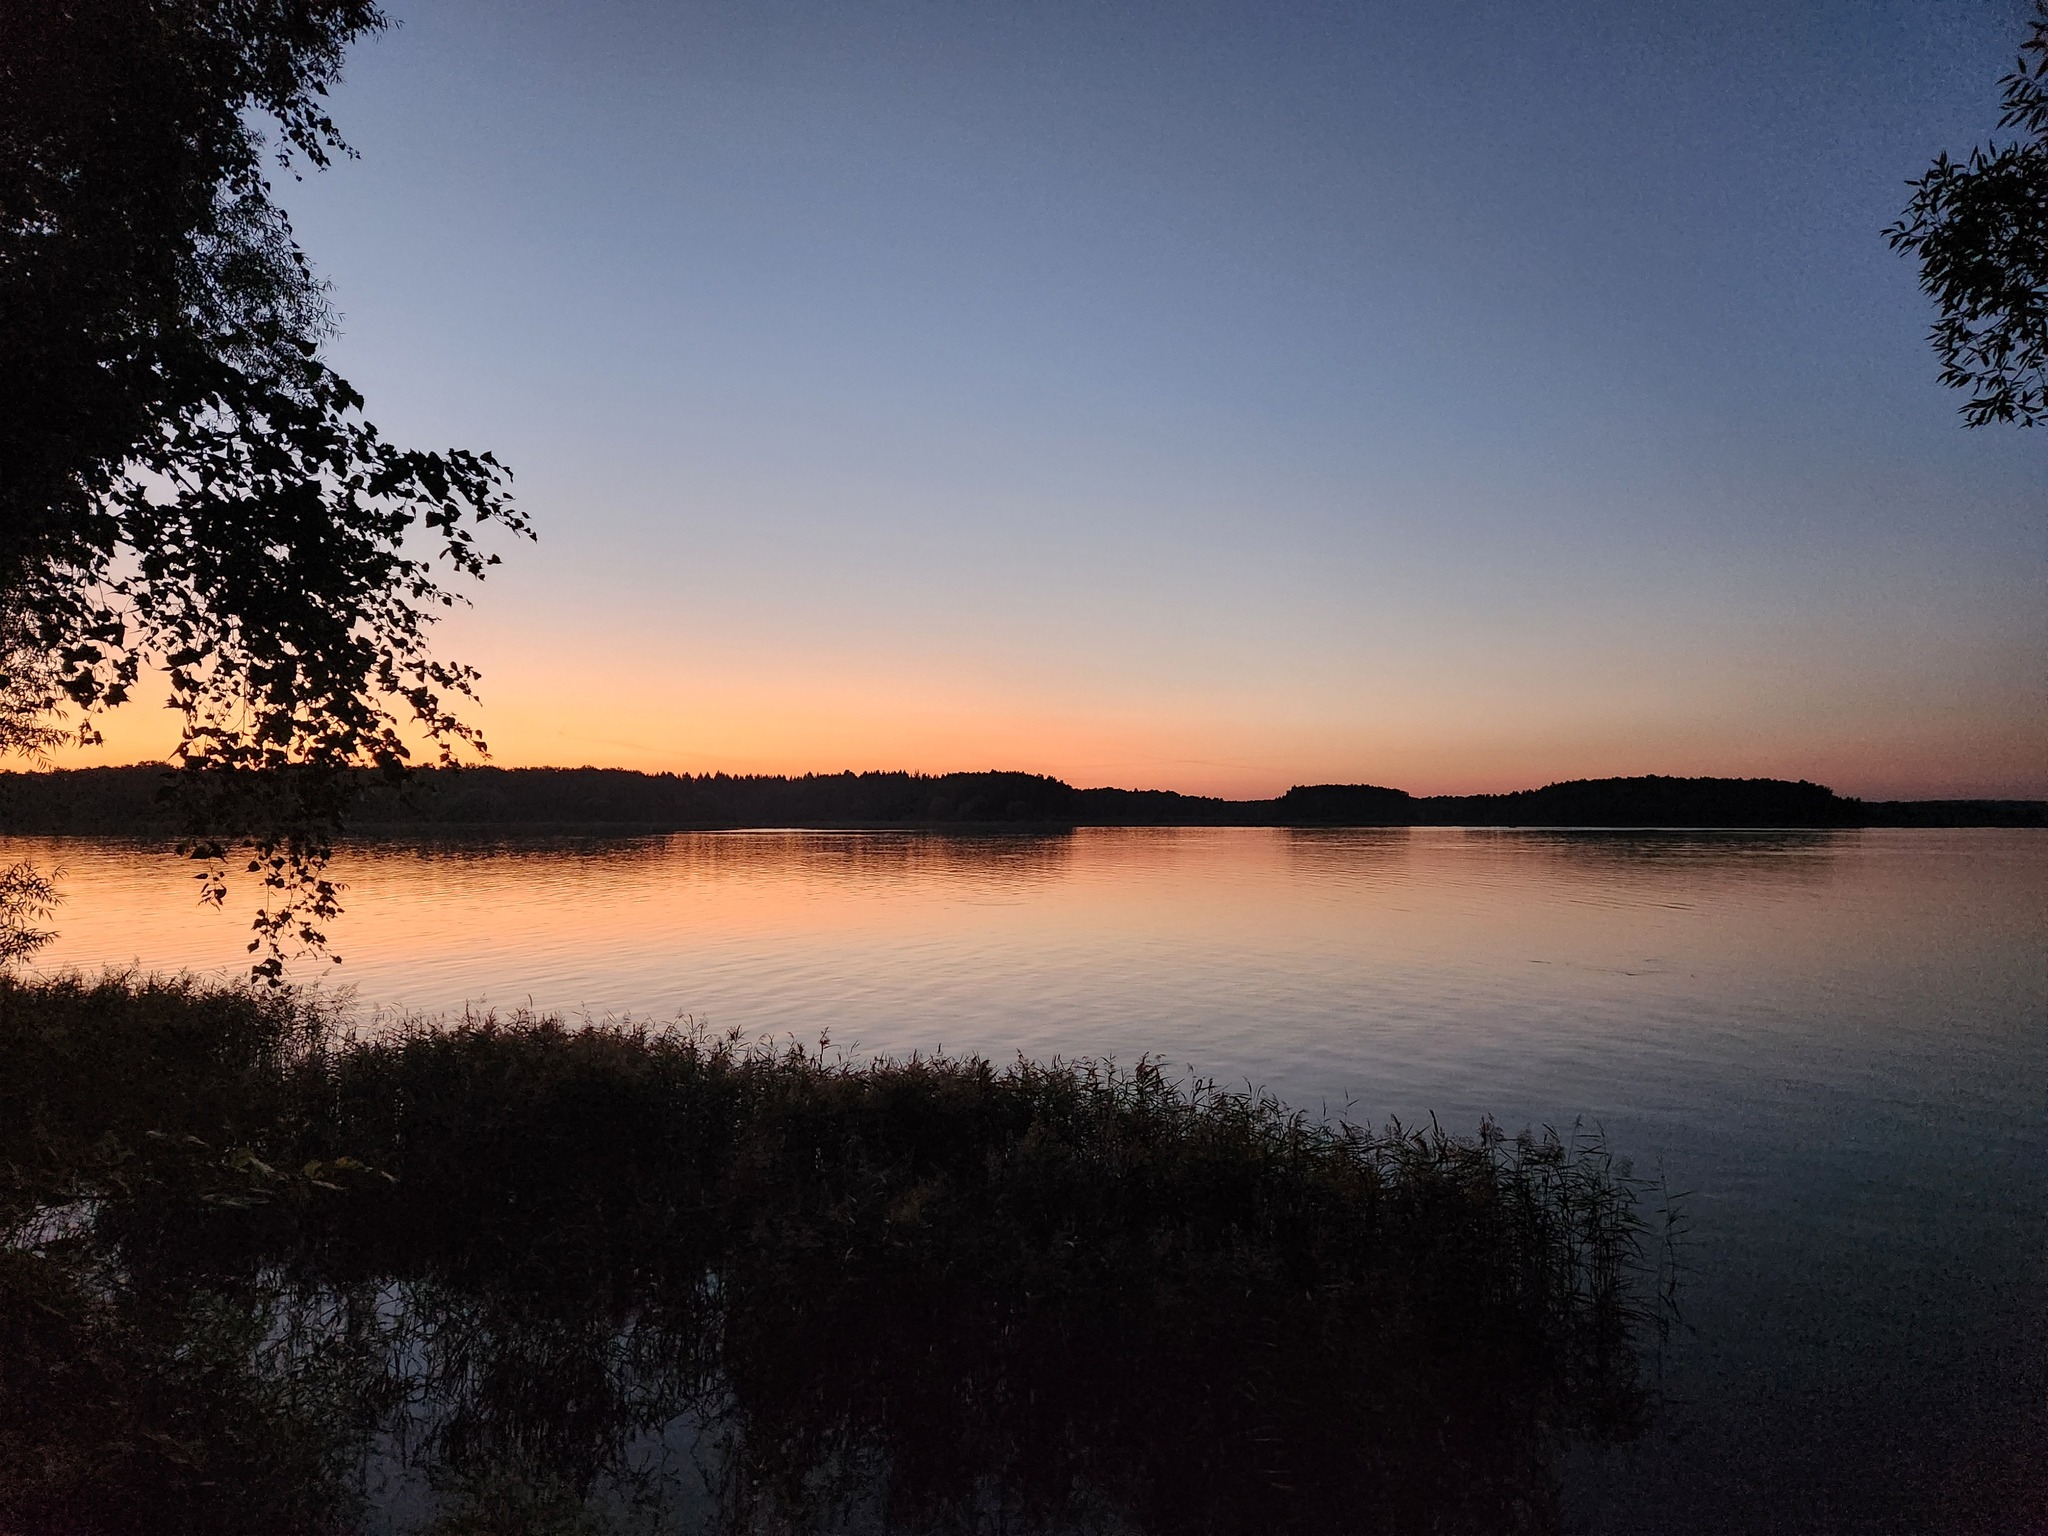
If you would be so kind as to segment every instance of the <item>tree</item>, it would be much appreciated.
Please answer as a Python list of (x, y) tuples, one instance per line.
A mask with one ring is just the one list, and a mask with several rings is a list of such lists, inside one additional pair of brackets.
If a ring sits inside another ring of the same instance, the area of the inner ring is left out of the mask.
[(126, 702), (146, 665), (163, 669), (184, 724), (177, 756), (207, 895), (221, 899), (228, 848), (241, 845), (274, 898), (256, 918), (262, 971), (277, 976), (281, 941), (321, 942), (317, 924), (338, 909), (323, 865), (349, 799), (363, 774), (402, 778), (418, 741), (446, 762), (483, 741), (457, 711), (476, 681), (472, 669), (435, 658), (426, 643), (433, 618), (457, 600), (442, 573), (479, 578), (498, 559), (475, 542), (481, 525), (531, 533), (509, 496), (509, 473), (490, 454), (396, 448), (362, 416), (363, 398), (320, 356), (333, 327), (325, 293), (272, 194), (271, 171), (321, 169), (349, 151), (323, 106), (348, 44), (389, 25), (373, 0), (7, 0), (0, 8), (0, 746), (36, 748), (69, 710), (88, 741), (96, 713)]
[(2036, 12), (2013, 72), (2004, 77), (2000, 127), (2022, 131), (2019, 142), (1974, 149), (1965, 164), (1940, 154), (1927, 174), (1911, 184), (1915, 193), (1902, 218), (1885, 232), (1893, 248), (1914, 254), (1921, 262), (1921, 286), (1938, 304), (1939, 317), (1930, 334), (1947, 385), (1973, 392), (1961, 411), (1970, 426), (2003, 421), (2030, 427), (2048, 420), (2048, 0), (2036, 0)]

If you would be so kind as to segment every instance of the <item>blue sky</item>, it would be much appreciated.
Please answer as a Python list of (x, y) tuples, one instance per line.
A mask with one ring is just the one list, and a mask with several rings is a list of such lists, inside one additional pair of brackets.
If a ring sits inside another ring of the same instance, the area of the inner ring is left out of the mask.
[(1450, 791), (1642, 771), (1805, 775), (1861, 794), (2048, 793), (2048, 438), (1962, 427), (1924, 341), (1931, 311), (1879, 234), (1930, 157), (1986, 139), (2027, 12), (2023, 2), (1427, 4), (398, 3), (400, 28), (357, 49), (333, 108), (361, 158), (282, 190), (343, 318), (333, 355), (396, 439), (497, 449), (542, 529), (445, 629), (444, 647), (486, 671), (484, 723), (501, 760), (710, 770), (1027, 767), (1076, 779), (1252, 794), (1332, 778)]

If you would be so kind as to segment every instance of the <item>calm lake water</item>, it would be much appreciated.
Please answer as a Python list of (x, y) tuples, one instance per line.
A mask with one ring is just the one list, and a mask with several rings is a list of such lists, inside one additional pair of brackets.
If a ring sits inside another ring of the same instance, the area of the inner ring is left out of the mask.
[[(973, 838), (907, 833), (724, 833), (634, 839), (354, 848), (340, 862), (349, 904), (324, 985), (349, 984), (362, 1020), (525, 1006), (601, 1018), (694, 1019), (759, 1035), (829, 1036), (847, 1052), (1153, 1056), (1351, 1118), (1603, 1126), (1615, 1148), (1686, 1196), (1686, 1326), (1663, 1351), (1663, 1422), (1642, 1444), (1584, 1456), (1566, 1470), (1572, 1528), (1589, 1531), (2048, 1531), (2048, 833), (2026, 831), (1632, 834), (1439, 829), (1335, 831), (1145, 829)], [(62, 866), (67, 900), (48, 968), (237, 969), (247, 916), (196, 910), (188, 870), (160, 850), (103, 841), (11, 839), (0, 855)]]

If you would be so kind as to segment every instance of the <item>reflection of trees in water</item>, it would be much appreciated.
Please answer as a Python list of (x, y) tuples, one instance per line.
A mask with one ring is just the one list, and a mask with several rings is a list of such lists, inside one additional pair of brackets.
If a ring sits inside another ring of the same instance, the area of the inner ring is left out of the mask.
[(968, 885), (1022, 886), (1047, 883), (1067, 874), (1074, 856), (1074, 833), (1062, 831), (718, 831), (634, 836), (437, 835), (430, 838), (382, 838), (351, 843), (343, 850), (343, 866), (426, 860), (480, 865), (495, 877), (510, 868), (553, 879), (568, 877), (615, 890), (622, 876), (682, 881), (697, 879), (774, 883), (805, 876), (899, 885), (907, 879), (928, 878)]
[(1474, 831), (1467, 836), (1502, 839), (1505, 857), (1523, 863), (1532, 853), (1548, 862), (1565, 880), (1582, 885), (1590, 879), (1614, 890), (1648, 893), (1674, 904), (1691, 905), (1725, 890), (1750, 889), (1760, 884), (1779, 890), (1806, 890), (1825, 885), (1835, 877), (1837, 860), (1864, 835), (1854, 830), (1687, 831), (1578, 829), (1518, 829), (1498, 832)]
[(1721, 830), (1652, 829), (1473, 829), (1466, 835), (1507, 840), (1596, 868), (1618, 865), (1680, 865), (1690, 869), (1720, 865), (1738, 866), (1747, 860), (1772, 856), (1823, 857), (1852, 844), (1861, 834), (1856, 830), (1824, 829)]
[(1491, 865), (1493, 873), (1507, 883), (1532, 885), (1561, 875), (1577, 882), (1577, 893), (1668, 885), (1686, 901), (1723, 886), (1748, 886), (1760, 880), (1795, 888), (1816, 885), (1831, 879), (1836, 861), (1867, 835), (1855, 829), (1725, 830), (1465, 827), (1461, 828), (1299, 829), (1283, 832), (1290, 866), (1317, 878), (1372, 882), (1398, 877), (1425, 859), (1432, 877), (1442, 880), (1446, 850), (1456, 859)]
[(1405, 826), (1365, 828), (1302, 828), (1279, 831), (1289, 869), (1317, 880), (1373, 883), (1401, 876), (1410, 869), (1417, 851), (1417, 830)]
[(1554, 1514), (1553, 1457), (1570, 1437), (1627, 1432), (1645, 1407), (1633, 1373), (1645, 1305), (1632, 1186), (1596, 1146), (1313, 1127), (1267, 1100), (1177, 1088), (1153, 1073), (926, 1062), (856, 1070), (684, 1036), (572, 1033), (535, 1023), (332, 1048), (285, 1005), (107, 986), (0, 990), (0, 1078), (14, 1240), (0, 1249), (0, 1519), (35, 1528), (197, 1530), (1116, 1530), (1541, 1530)]
[(669, 840), (670, 856), (691, 872), (752, 880), (812, 875), (841, 880), (899, 885), (907, 879), (933, 879), (971, 887), (989, 885), (1008, 887), (1048, 883), (1065, 875), (1073, 863), (1075, 838), (1070, 830), (970, 833), (928, 832), (770, 832), (682, 834)]
[[(1548, 1392), (1476, 1343), (1366, 1340), (1254, 1306), (1190, 1297), (1152, 1308), (1116, 1295), (1042, 1306), (962, 1280), (855, 1277), (798, 1269), (767, 1285), (538, 1298), (380, 1279), (339, 1290), (191, 1275), (94, 1315), (96, 1338), (22, 1350), (17, 1361), (68, 1371), (98, 1352), (101, 1400), (71, 1417), (78, 1455), (70, 1497), (143, 1512), (156, 1530), (342, 1528), (361, 1488), (393, 1518), (411, 1506), (455, 1531), (477, 1516), (597, 1515), (625, 1530), (974, 1529), (1541, 1529), (1550, 1510)], [(247, 1519), (223, 1518), (219, 1490), (229, 1486)], [(125, 1439), (128, 1456), (110, 1465), (105, 1445)], [(113, 1399), (116, 1424), (87, 1423)]]

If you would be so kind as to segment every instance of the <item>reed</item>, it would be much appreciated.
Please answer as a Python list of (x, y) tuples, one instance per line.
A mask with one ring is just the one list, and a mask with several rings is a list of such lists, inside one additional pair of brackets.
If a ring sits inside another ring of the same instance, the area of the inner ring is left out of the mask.
[[(580, 1028), (522, 1014), (352, 1038), (302, 999), (115, 976), (0, 988), (0, 1221), (5, 1221), (0, 1522), (44, 1530), (54, 1509), (102, 1509), (107, 1530), (141, 1500), (166, 1529), (352, 1529), (379, 1467), (426, 1478), (446, 1529), (557, 1519), (654, 1529), (1129, 1529), (1166, 1531), (1543, 1529), (1555, 1513), (1554, 1458), (1570, 1439), (1629, 1434), (1649, 1408), (1637, 1364), (1662, 1315), (1639, 1185), (1597, 1138), (1325, 1124), (1259, 1094), (1170, 1078), (1154, 1063), (840, 1059), (823, 1043), (768, 1046), (686, 1029)], [(145, 1449), (95, 1467), (94, 1440)], [(261, 1525), (223, 1511), (228, 1484)]]

